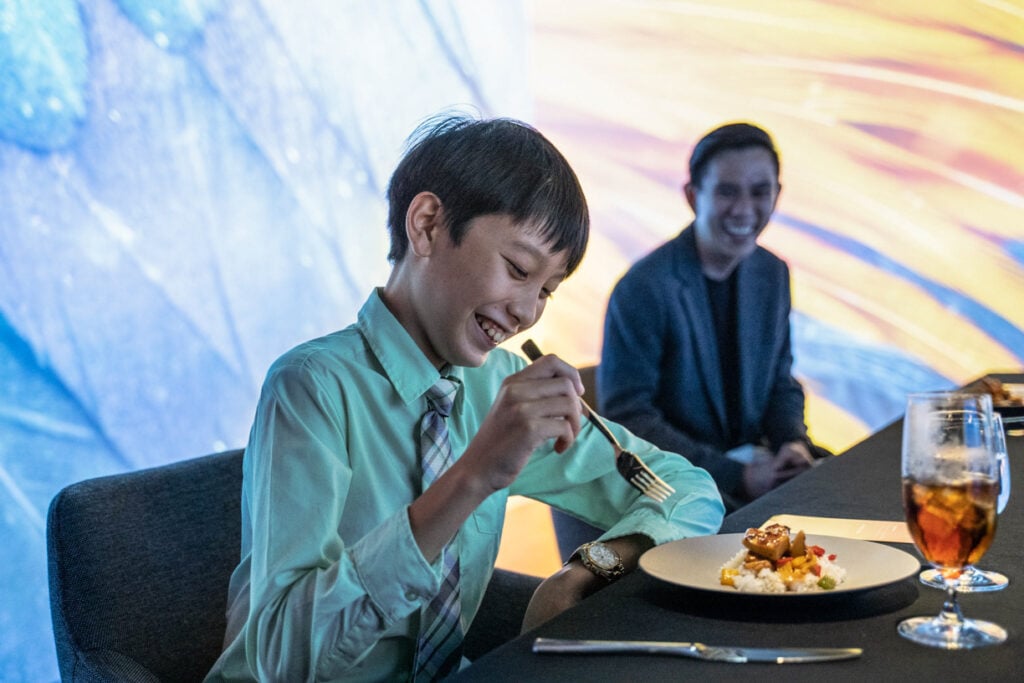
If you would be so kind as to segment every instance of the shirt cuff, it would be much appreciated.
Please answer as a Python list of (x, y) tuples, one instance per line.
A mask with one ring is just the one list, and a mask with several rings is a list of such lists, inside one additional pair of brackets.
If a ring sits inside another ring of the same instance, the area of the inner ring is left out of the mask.
[(351, 548), (352, 562), (369, 598), (387, 623), (393, 623), (418, 609), (439, 590), (441, 578), (440, 561), (431, 566), (423, 556), (411, 530), (406, 506), (368, 533)]

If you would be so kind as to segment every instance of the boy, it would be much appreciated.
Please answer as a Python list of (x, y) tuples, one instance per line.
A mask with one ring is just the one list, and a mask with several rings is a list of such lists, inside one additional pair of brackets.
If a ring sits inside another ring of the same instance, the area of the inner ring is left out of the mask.
[[(388, 190), (392, 272), (384, 288), (373, 291), (351, 327), (290, 350), (269, 369), (244, 460), (242, 561), (231, 579), (225, 651), (212, 670), (210, 680), (434, 680), (452, 673), (461, 664), (460, 641), (479, 604), (496, 559), (507, 496), (522, 493), (560, 507), (607, 528), (608, 550), (619, 554), (621, 565), (598, 576), (576, 559), (538, 587), (523, 624), (530, 629), (636, 565), (640, 553), (655, 543), (717, 531), (724, 511), (710, 476), (679, 457), (659, 451), (613, 425), (626, 447), (638, 452), (678, 493), (661, 505), (643, 497), (616, 474), (611, 448), (594, 429), (581, 426), (581, 383), (574, 368), (552, 355), (531, 365), (496, 346), (535, 324), (554, 289), (580, 264), (590, 225), (583, 193), (566, 160), (536, 130), (515, 121), (448, 118), (424, 127), (395, 171)], [(436, 468), (435, 454), (452, 461)]]

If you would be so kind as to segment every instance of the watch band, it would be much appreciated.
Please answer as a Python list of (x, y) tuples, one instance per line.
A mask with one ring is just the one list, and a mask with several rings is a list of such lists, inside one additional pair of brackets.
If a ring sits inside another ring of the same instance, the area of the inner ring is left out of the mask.
[(584, 567), (596, 575), (610, 582), (620, 578), (625, 572), (625, 568), (620, 556), (613, 548), (599, 541), (586, 542), (577, 548), (569, 558), (569, 563), (574, 559), (579, 558)]

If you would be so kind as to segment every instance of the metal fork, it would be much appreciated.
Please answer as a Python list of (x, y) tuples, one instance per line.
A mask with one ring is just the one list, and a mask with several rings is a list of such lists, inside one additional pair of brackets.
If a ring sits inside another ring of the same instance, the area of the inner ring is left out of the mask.
[[(616, 469), (624, 479), (643, 494), (658, 502), (663, 502), (675, 492), (674, 488), (665, 482), (654, 472), (635, 454), (624, 449), (613, 433), (608, 428), (597, 414), (584, 400), (579, 398), (586, 416), (614, 447), (616, 452)], [(521, 347), (531, 361), (535, 361), (544, 355), (533, 341), (528, 338)]]

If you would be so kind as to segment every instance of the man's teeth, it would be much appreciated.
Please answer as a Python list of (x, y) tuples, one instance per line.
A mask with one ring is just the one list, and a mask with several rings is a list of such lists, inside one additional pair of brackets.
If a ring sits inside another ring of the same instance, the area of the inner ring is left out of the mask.
[(502, 343), (508, 336), (504, 331), (497, 327), (490, 321), (484, 318), (478, 316), (477, 319), (481, 327), (488, 336), (497, 344)]
[(726, 231), (732, 235), (741, 236), (748, 236), (754, 233), (754, 226), (750, 225), (745, 225), (743, 226), (726, 226)]

